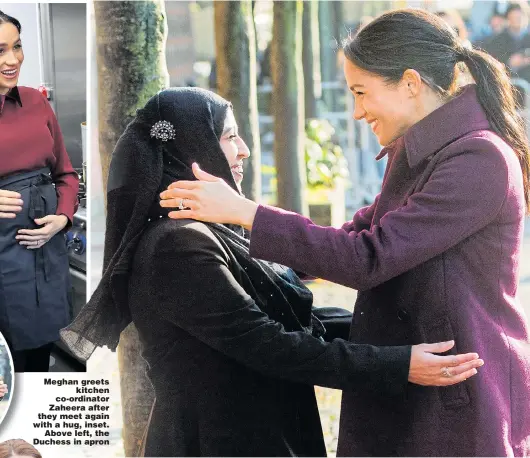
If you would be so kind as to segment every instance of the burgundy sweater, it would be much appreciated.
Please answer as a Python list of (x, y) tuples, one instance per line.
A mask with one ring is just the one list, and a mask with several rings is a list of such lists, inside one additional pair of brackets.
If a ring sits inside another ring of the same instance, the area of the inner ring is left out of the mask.
[(37, 90), (27, 87), (15, 87), (6, 95), (0, 95), (0, 178), (17, 173), (30, 171), (49, 166), (55, 184), (58, 200), (57, 214), (65, 214), (71, 223), (77, 207), (78, 177), (72, 166), (64, 145), (63, 137), (58, 123), (54, 113), (46, 98)]

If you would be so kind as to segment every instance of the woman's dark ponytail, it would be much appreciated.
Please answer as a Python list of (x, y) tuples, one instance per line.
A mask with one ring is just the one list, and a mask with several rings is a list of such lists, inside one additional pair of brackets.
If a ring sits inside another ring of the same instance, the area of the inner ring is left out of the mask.
[(504, 65), (485, 52), (474, 49), (469, 50), (464, 48), (459, 51), (460, 57), (467, 66), (477, 86), (477, 95), (480, 103), (485, 112), (493, 130), (513, 148), (519, 160), (523, 174), (524, 192), (527, 212), (530, 212), (530, 151), (526, 129), (525, 121), (519, 113), (517, 107), (514, 88), (505, 69)]

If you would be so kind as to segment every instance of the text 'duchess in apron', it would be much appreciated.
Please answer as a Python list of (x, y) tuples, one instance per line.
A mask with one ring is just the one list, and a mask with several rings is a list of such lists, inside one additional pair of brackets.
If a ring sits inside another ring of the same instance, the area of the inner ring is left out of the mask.
[(43, 378), (44, 394), (47, 390), (46, 387), (54, 388), (61, 387), (61, 394), (57, 395), (57, 389), (50, 390), (51, 397), (47, 403), (47, 410), (36, 413), (33, 425), (35, 433), (40, 432), (39, 437), (33, 438), (33, 445), (74, 445), (83, 446), (110, 445), (110, 386), (110, 381), (106, 379), (61, 379)]

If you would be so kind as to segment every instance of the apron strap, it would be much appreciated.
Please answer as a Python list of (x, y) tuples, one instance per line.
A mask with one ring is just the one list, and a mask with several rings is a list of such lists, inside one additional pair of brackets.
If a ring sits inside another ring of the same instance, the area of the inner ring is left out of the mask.
[(0, 177), (0, 189), (3, 189), (18, 182), (30, 179), (41, 175), (50, 177), (51, 181), (51, 171), (49, 167), (45, 167), (43, 168), (27, 172), (23, 172), (10, 175), (4, 177)]

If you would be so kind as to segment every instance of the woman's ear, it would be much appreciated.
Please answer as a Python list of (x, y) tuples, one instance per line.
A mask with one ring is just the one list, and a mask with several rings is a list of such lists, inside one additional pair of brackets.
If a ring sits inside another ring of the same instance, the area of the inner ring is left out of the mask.
[(423, 83), (422, 79), (420, 75), (416, 70), (412, 69), (408, 69), (403, 73), (402, 82), (405, 85), (410, 97), (415, 97), (419, 94), (421, 87)]

